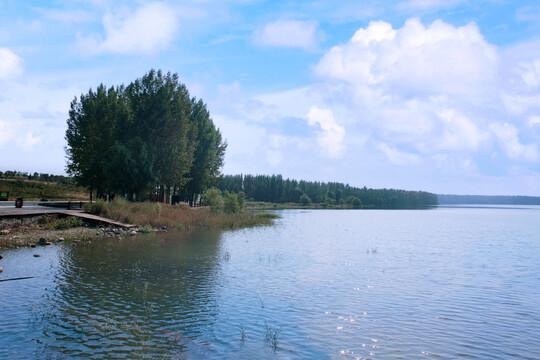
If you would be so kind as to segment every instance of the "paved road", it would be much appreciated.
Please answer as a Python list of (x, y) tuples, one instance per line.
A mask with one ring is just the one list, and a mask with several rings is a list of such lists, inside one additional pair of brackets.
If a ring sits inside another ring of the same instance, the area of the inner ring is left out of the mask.
[[(43, 209), (44, 207), (38, 205), (39, 202), (33, 201), (24, 201), (23, 204), (23, 208), (26, 209)], [(15, 209), (15, 200), (11, 200), (7, 201), (0, 201), (0, 209), (12, 208)]]
[(71, 216), (76, 216), (91, 221), (127, 228), (133, 228), (135, 225), (118, 222), (113, 220), (94, 215), (84, 213), (82, 210), (70, 210), (46, 207), (35, 206), (34, 208), (23, 206), (23, 208), (16, 208), (13, 204), (13, 207), (5, 206), (0, 206), (0, 218), (5, 217), (13, 217), (20, 218), (18, 217), (52, 214), (59, 214)]

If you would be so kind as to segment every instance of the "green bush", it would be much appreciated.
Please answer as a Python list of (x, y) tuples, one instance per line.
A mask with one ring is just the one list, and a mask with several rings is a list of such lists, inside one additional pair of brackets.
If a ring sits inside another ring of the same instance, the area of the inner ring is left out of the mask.
[(146, 225), (140, 228), (139, 229), (141, 233), (145, 234), (150, 233), (155, 231), (155, 229), (153, 227), (149, 225)]
[(311, 200), (309, 196), (305, 193), (301, 195), (299, 199), (300, 203), (305, 206), (311, 204)]
[(220, 191), (216, 188), (214, 188), (207, 190), (203, 195), (203, 203), (206, 205), (210, 206), (210, 209), (212, 213), (219, 213), (223, 211), (224, 205), (224, 201)]
[(240, 210), (238, 202), (238, 198), (237, 194), (231, 193), (226, 192), (224, 198), (224, 212), (227, 213), (238, 213)]
[(359, 209), (363, 207), (363, 203), (362, 203), (361, 199), (358, 198), (353, 196), (353, 198), (351, 202), (352, 207), (355, 209)]
[(104, 209), (105, 203), (103, 200), (99, 200), (91, 203), (86, 203), (83, 208), (85, 212), (96, 215), (100, 215), (103, 211)]
[(242, 211), (244, 210), (245, 202), (245, 198), (246, 196), (244, 192), (240, 191), (237, 195), (238, 206), (240, 211)]
[(82, 226), (84, 223), (82, 219), (78, 217), (74, 216), (71, 216), (64, 218), (57, 221), (55, 225), (55, 229), (59, 229), (63, 230), (64, 229), (68, 229)]

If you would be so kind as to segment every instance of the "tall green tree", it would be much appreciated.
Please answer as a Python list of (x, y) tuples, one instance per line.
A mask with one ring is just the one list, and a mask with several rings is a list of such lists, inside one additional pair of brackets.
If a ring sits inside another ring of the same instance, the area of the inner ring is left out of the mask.
[(90, 190), (90, 200), (94, 189), (99, 193), (104, 190), (107, 176), (104, 166), (108, 161), (106, 150), (114, 144), (114, 133), (118, 119), (126, 115), (126, 109), (121, 99), (121, 89), (110, 88), (108, 91), (102, 83), (94, 92), (91, 88), (87, 94), (81, 94), (79, 99), (75, 98), (71, 103), (67, 125), (66, 135), (67, 145), (66, 149), (67, 157), (67, 172), (75, 177), (80, 185), (87, 186)]
[(112, 191), (139, 198), (146, 192), (159, 190), (162, 201), (172, 189), (182, 189), (189, 185), (191, 194), (199, 193), (214, 184), (219, 176), (226, 147), (219, 131), (214, 125), (204, 103), (191, 98), (185, 85), (180, 82), (177, 74), (152, 70), (141, 78), (134, 81), (125, 87), (121, 86), (107, 90), (104, 85), (100, 85), (95, 92), (91, 89), (71, 103), (66, 134), (67, 171), (76, 178), (79, 184), (89, 187), (91, 195), (95, 189), (100, 195), (103, 191)]
[(215, 126), (205, 105), (201, 100), (197, 101), (193, 100), (192, 109), (190, 120), (196, 129), (194, 159), (193, 163), (187, 176), (188, 180), (184, 191), (186, 200), (192, 205), (196, 194), (201, 194), (206, 190), (216, 185), (220, 179), (220, 170), (223, 164), (223, 158), (227, 146), (226, 142), (222, 141), (222, 136), (219, 130)]

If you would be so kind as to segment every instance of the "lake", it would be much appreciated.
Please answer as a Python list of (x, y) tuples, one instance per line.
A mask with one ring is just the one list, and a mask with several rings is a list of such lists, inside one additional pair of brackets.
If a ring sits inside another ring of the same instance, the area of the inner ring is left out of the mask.
[(516, 207), (441, 207), (429, 210), (282, 210), (275, 226), (220, 233), (160, 233), (117, 239), (2, 251), (0, 279), (35, 276), (26, 280), (0, 282), (0, 359), (204, 359), (540, 359), (540, 206)]

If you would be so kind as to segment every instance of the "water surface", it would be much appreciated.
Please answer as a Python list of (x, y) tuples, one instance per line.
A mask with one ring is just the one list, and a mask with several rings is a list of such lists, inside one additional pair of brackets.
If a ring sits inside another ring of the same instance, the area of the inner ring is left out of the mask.
[(203, 359), (208, 358), (349, 359), (536, 359), (540, 358), (540, 207), (470, 208), (452, 207), (411, 211), (344, 210), (282, 211), (275, 226), (220, 233), (164, 233), (132, 238), (95, 241), (90, 244), (62, 245), (4, 251), (0, 265), (6, 269), (0, 279), (24, 276), (36, 276), (27, 280), (0, 282), (0, 359), (109, 359), (140, 358)]

